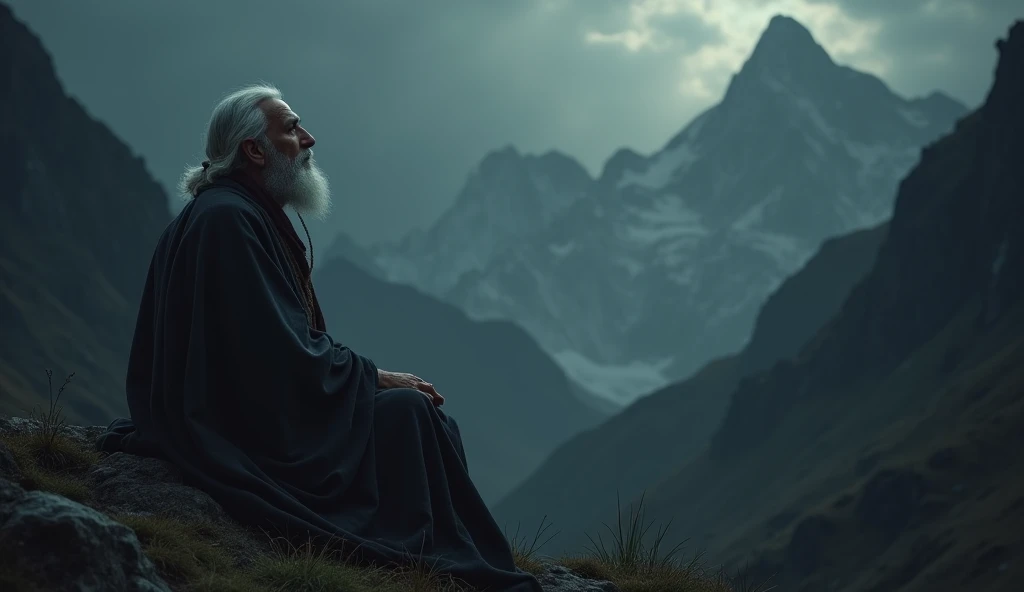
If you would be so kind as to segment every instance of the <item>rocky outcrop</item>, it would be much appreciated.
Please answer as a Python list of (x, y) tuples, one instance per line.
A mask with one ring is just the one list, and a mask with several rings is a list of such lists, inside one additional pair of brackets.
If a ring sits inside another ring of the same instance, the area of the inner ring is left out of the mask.
[(0, 546), (4, 555), (4, 575), (0, 576), (0, 583), (20, 589), (32, 587), (53, 592), (109, 589), (152, 592), (169, 591), (169, 587), (159, 575), (155, 566), (143, 552), (138, 539), (130, 528), (89, 507), (52, 493), (26, 490), (11, 481), (0, 478)]
[[(56, 493), (25, 488), (19, 482), (38, 488), (46, 483), (38, 477), (38, 467), (23, 467), (26, 457), (10, 446), (29, 441), (39, 430), (39, 421), (16, 418), (0, 418), (0, 589), (20, 592), (110, 590), (133, 592), (156, 592), (183, 589), (190, 583), (185, 578), (189, 573), (166, 558), (162, 542), (150, 548), (129, 524), (148, 524), (137, 520), (154, 519), (166, 524), (201, 525), (206, 533), (215, 533), (215, 546), (224, 550), (228, 559), (222, 570), (245, 570), (277, 552), (269, 538), (254, 530), (244, 528), (232, 520), (229, 512), (207, 494), (183, 483), (179, 471), (166, 461), (120, 453), (94, 457), (94, 463), (55, 473), (72, 479), (86, 489), (77, 494), (78, 502)], [(614, 592), (618, 589), (611, 583), (583, 578), (564, 567), (548, 563), (539, 578), (547, 592)], [(102, 427), (69, 426), (57, 437), (88, 456)], [(160, 556), (159, 563), (147, 556), (153, 547)]]

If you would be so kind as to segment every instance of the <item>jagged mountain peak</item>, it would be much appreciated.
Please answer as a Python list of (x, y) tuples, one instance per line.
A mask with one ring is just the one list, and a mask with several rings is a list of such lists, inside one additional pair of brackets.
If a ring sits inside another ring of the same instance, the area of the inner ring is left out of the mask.
[(582, 175), (590, 177), (585, 168), (574, 158), (560, 151), (552, 149), (538, 155), (521, 151), (514, 144), (507, 144), (501, 148), (488, 152), (481, 160), (475, 170), (477, 176), (487, 178), (513, 171), (533, 170), (537, 172), (558, 174), (563, 172), (572, 175)]
[(856, 95), (857, 102), (877, 105), (902, 101), (879, 77), (836, 63), (821, 44), (817, 42), (808, 29), (792, 18), (779, 15), (773, 17), (739, 72), (733, 76), (722, 102), (725, 111), (744, 113), (758, 110), (760, 105), (771, 104), (780, 94), (787, 97), (799, 97), (814, 102), (832, 106), (845, 103)]
[(621, 177), (626, 171), (637, 170), (642, 170), (646, 165), (646, 157), (629, 148), (620, 148), (604, 163), (599, 178), (601, 183), (613, 182)]
[(782, 14), (775, 14), (769, 21), (768, 25), (758, 41), (758, 46), (763, 51), (769, 51), (773, 47), (796, 47), (803, 46), (808, 49), (816, 47), (820, 47), (814, 39), (809, 29), (792, 17)]
[(743, 70), (769, 70), (781, 77), (814, 77), (837, 66), (826, 51), (814, 38), (809, 30), (793, 18), (777, 14), (771, 20), (759, 39)]
[[(596, 182), (579, 161), (559, 151), (551, 150), (539, 155), (522, 152), (511, 143), (490, 152), (471, 170), (455, 200), (445, 213), (425, 232), (410, 234), (398, 244), (379, 253), (369, 268), (379, 267), (391, 281), (406, 282), (420, 278), (420, 287), (431, 294), (440, 295), (451, 289), (462, 274), (484, 269), (495, 255), (521, 243), (523, 238), (543, 229), (574, 203), (594, 193)], [(441, 263), (442, 268), (423, 282), (419, 263), (408, 263), (409, 252)]]
[(514, 144), (507, 144), (499, 148), (489, 151), (480, 161), (481, 166), (492, 166), (521, 160), (523, 155)]

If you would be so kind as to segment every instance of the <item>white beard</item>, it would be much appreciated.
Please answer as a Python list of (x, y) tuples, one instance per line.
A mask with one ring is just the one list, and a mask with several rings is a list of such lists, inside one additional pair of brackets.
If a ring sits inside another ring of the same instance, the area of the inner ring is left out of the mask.
[(327, 218), (330, 213), (332, 204), (328, 179), (313, 158), (312, 148), (302, 152), (293, 160), (284, 155), (271, 145), (267, 151), (268, 159), (268, 166), (263, 172), (264, 182), (269, 193), (283, 205), (290, 205), (299, 213), (311, 216), (321, 221)]

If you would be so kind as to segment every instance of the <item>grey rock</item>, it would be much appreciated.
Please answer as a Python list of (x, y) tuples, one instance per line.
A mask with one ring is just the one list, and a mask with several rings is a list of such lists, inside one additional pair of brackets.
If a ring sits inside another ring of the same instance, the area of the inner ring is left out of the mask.
[(227, 515), (221, 506), (203, 491), (183, 484), (180, 473), (173, 465), (160, 459), (143, 457), (118, 452), (105, 457), (91, 470), (90, 475), (94, 483), (94, 495), (96, 502), (112, 513), (124, 512), (144, 515), (159, 514), (183, 520), (215, 520), (226, 519)]
[(12, 452), (5, 442), (0, 441), (0, 478), (7, 479), (14, 482), (19, 482), (22, 476), (20, 469), (17, 464)]
[[(89, 426), (65, 425), (61, 430), (61, 435), (66, 437), (88, 449), (92, 449), (96, 438), (105, 431), (106, 426)], [(16, 417), (0, 417), (0, 433), (16, 434), (37, 431), (40, 427), (40, 421), (36, 419)]]
[(205, 492), (183, 483), (180, 471), (168, 461), (117, 452), (102, 459), (90, 470), (94, 504), (111, 514), (159, 515), (187, 522), (208, 523), (220, 533), (220, 538), (239, 566), (247, 565), (266, 551), (270, 539), (262, 535), (255, 536), (232, 519), (221, 505)]
[(564, 566), (550, 563), (546, 565), (547, 570), (537, 578), (545, 592), (619, 592), (619, 588), (611, 582), (583, 578)]
[(0, 554), (5, 560), (7, 570), (40, 589), (55, 592), (74, 591), (123, 590), (127, 592), (170, 592), (170, 588), (159, 575), (153, 563), (146, 557), (134, 532), (126, 526), (93, 509), (58, 495), (36, 491), (27, 492), (9, 480), (0, 479)]

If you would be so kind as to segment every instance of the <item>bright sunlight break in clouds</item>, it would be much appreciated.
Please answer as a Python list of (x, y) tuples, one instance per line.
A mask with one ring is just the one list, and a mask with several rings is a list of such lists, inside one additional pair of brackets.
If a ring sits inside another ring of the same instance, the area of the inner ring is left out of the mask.
[(679, 55), (679, 93), (698, 100), (713, 101), (721, 96), (730, 76), (737, 71), (748, 56), (767, 22), (773, 15), (784, 14), (794, 18), (810, 29), (816, 38), (837, 61), (855, 63), (858, 68), (870, 71), (885, 78), (888, 62), (872, 45), (881, 26), (877, 20), (851, 18), (839, 5), (809, 0), (780, 0), (764, 2), (731, 2), (700, 0), (640, 0), (629, 5), (629, 19), (624, 28), (612, 32), (588, 31), (585, 38), (588, 43), (618, 45), (628, 52), (677, 52), (673, 30), (663, 28), (663, 22), (687, 17), (697, 19), (720, 32), (719, 42), (705, 44)]

